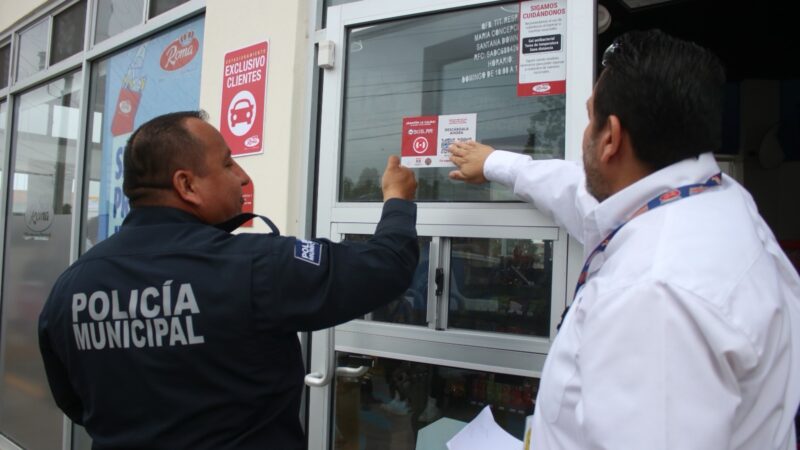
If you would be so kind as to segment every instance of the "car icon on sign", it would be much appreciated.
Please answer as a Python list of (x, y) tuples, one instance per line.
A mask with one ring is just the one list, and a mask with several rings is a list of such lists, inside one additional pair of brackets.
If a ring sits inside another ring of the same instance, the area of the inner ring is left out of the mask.
[(229, 111), (231, 128), (240, 123), (251, 124), (253, 119), (253, 104), (247, 99), (239, 99)]

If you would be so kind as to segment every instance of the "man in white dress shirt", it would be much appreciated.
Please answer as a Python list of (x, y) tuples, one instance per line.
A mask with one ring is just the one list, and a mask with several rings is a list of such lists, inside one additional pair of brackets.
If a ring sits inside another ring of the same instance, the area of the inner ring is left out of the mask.
[(575, 297), (545, 362), (534, 415), (532, 449), (740, 450), (795, 449), (794, 417), (800, 400), (800, 278), (760, 216), (748, 191), (720, 171), (711, 152), (720, 147), (724, 72), (717, 58), (703, 48), (654, 30), (621, 35), (604, 54), (603, 70), (587, 103), (589, 122), (583, 137), (583, 167), (563, 160), (535, 161), (527, 156), (498, 150), (472, 141), (451, 145), (452, 160), (458, 167), (450, 178), (478, 184), (490, 180), (513, 188), (516, 195), (548, 213), (584, 245), (586, 261)]

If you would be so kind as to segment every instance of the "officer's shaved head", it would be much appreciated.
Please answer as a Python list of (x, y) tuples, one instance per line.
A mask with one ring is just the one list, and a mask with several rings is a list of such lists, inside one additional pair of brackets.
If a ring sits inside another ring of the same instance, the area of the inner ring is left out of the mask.
[(201, 142), (194, 138), (186, 127), (186, 121), (192, 119), (207, 120), (207, 114), (201, 110), (169, 113), (150, 120), (137, 129), (128, 140), (124, 152), (124, 173), (123, 190), (134, 208), (140, 201), (157, 199), (161, 191), (172, 188), (172, 177), (176, 170), (187, 169), (203, 176), (205, 170), (205, 157)]

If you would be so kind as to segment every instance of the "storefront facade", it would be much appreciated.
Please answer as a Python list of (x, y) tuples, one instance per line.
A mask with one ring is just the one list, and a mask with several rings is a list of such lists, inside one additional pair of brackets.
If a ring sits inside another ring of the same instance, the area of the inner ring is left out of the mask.
[[(421, 260), (411, 288), (391, 304), (337, 328), (301, 336), (308, 363), (304, 420), (311, 449), (416, 449), (491, 405), (497, 423), (521, 439), (525, 417), (531, 413), (544, 360), (582, 263), (582, 247), (554, 222), (497, 184), (474, 186), (450, 181), (439, 150), (450, 139), (465, 137), (537, 158), (581, 159), (581, 133), (587, 122), (585, 106), (595, 77), (598, 48), (607, 42), (606, 8), (591, 0), (513, 1), (459, 0), (407, 0), (403, 2), (323, 0), (264, 1), (260, 0), (57, 0), (33, 2), (0, 2), (0, 227), (0, 270), (0, 449), (85, 449), (92, 445), (83, 431), (65, 419), (52, 402), (38, 353), (36, 333), (37, 314), (56, 276), (88, 248), (115, 232), (130, 207), (121, 192), (121, 149), (130, 133), (147, 119), (171, 111), (203, 108), (227, 137), (239, 163), (254, 180), (249, 208), (272, 219), (285, 235), (359, 240), (373, 233), (380, 213), (380, 177), (388, 155), (399, 154), (417, 171)], [(738, 80), (735, 86), (735, 135), (719, 158), (740, 181), (753, 172), (752, 190), (769, 211), (776, 189), (799, 191), (800, 155), (784, 148), (779, 165), (757, 164), (746, 154), (778, 120), (793, 121), (783, 104), (797, 99), (797, 90), (779, 74), (770, 81)], [(770, 222), (786, 246), (800, 239), (800, 211), (793, 209)], [(256, 222), (252, 231), (268, 231)]]

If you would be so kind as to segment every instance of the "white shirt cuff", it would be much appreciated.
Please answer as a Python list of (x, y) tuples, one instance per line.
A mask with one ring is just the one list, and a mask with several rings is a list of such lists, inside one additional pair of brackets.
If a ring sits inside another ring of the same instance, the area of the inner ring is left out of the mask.
[(516, 172), (525, 162), (530, 160), (529, 156), (502, 150), (496, 150), (489, 155), (484, 164), (484, 177), (491, 181), (494, 181), (509, 187), (513, 186), (516, 179)]

